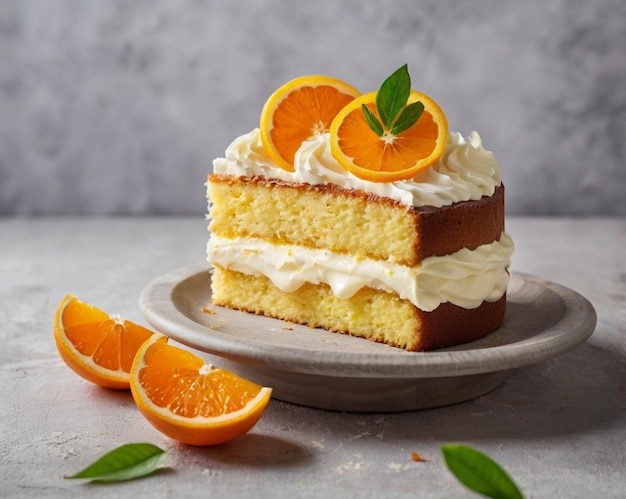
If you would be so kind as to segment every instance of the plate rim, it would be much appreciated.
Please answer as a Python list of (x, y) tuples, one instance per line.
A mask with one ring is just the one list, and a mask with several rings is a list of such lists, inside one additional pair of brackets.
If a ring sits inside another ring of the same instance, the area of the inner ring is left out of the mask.
[[(328, 376), (363, 378), (426, 378), (480, 374), (518, 368), (552, 358), (574, 348), (588, 339), (595, 329), (597, 317), (594, 307), (585, 297), (565, 286), (528, 273), (512, 271), (511, 278), (524, 280), (548, 289), (558, 295), (566, 305), (561, 318), (539, 334), (514, 343), (474, 349), (437, 350), (425, 352), (387, 353), (374, 354), (342, 352), (342, 361), (329, 357), (328, 352), (306, 350), (306, 357), (301, 355), (304, 350), (290, 346), (269, 348), (256, 340), (244, 341), (240, 338), (234, 339), (227, 334), (200, 324), (184, 314), (175, 306), (172, 297), (177, 286), (203, 272), (210, 273), (210, 266), (206, 264), (181, 267), (158, 277), (144, 287), (140, 295), (139, 304), (141, 312), (150, 325), (162, 333), (179, 342), (197, 350), (254, 366), (262, 366), (283, 371)], [(200, 343), (189, 338), (201, 333), (206, 341)], [(557, 326), (568, 332), (555, 334)]]

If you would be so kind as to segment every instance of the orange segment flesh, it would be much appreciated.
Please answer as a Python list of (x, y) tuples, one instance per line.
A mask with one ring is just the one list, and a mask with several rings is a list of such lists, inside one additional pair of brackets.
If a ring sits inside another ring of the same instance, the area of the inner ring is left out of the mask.
[(275, 91), (265, 104), (261, 114), (260, 127), (261, 140), (269, 156), (282, 168), (288, 171), (294, 171), (294, 158), (297, 151), (305, 140), (328, 131), (333, 119), (339, 111), (360, 94), (356, 89), (338, 79), (325, 76), (303, 76), (290, 81)]
[(363, 103), (378, 117), (375, 106), (376, 92), (366, 94), (354, 100), (338, 113), (331, 125), (330, 132), (331, 150), (336, 160), (347, 170), (362, 179), (378, 182), (389, 182), (411, 178), (421, 171), (431, 166), (442, 156), (447, 140), (447, 121), (443, 112), (430, 97), (412, 90), (408, 103), (420, 100), (424, 105), (424, 110), (418, 121), (411, 127), (395, 136), (386, 135), (380, 137), (374, 133), (367, 123), (361, 107)]
[(225, 370), (206, 365), (203, 359), (188, 351), (167, 344), (167, 337), (156, 333), (152, 338), (142, 345), (137, 354), (131, 372), (131, 390), (137, 406), (149, 422), (167, 436), (191, 445), (213, 445), (231, 440), (249, 431), (262, 415), (270, 399), (271, 389), (253, 383)]
[(97, 308), (82, 302), (72, 295), (67, 295), (61, 302), (55, 314), (54, 325), (55, 342), (60, 355), (66, 364), (82, 377), (98, 385), (110, 388), (129, 389), (129, 374), (135, 354), (143, 342), (151, 336), (152, 332), (138, 325), (115, 316), (112, 317)]

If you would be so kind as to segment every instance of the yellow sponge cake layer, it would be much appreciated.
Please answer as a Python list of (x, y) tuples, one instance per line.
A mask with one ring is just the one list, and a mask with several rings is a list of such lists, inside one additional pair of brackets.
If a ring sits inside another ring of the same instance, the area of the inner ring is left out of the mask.
[(212, 298), (214, 304), (272, 317), (360, 337), (413, 351), (429, 350), (458, 344), (475, 340), (496, 329), (502, 321), (505, 309), (505, 296), (494, 302), (484, 302), (477, 308), (465, 309), (446, 302), (431, 312), (421, 311), (407, 300), (402, 300), (396, 294), (365, 287), (348, 299), (338, 299), (326, 284), (315, 285), (308, 283), (293, 292), (280, 291), (267, 277), (249, 275), (215, 266), (212, 277)]
[(350, 190), (334, 185), (315, 185), (252, 177), (238, 177), (222, 174), (211, 174), (208, 179), (208, 196), (211, 202), (209, 231), (214, 234), (228, 238), (257, 238), (280, 244), (292, 244), (325, 249), (339, 253), (348, 253), (357, 257), (377, 259), (409, 266), (415, 266), (426, 257), (450, 254), (463, 248), (474, 249), (479, 246), (497, 240), (504, 229), (504, 186), (497, 187), (493, 196), (485, 196), (477, 201), (464, 201), (440, 208), (423, 207), (419, 208), (408, 207), (396, 201), (358, 190)]
[(281, 181), (241, 177), (237, 179), (224, 175), (211, 175), (209, 179), (209, 196), (215, 209), (211, 211), (211, 232), (228, 238), (249, 237), (263, 239), (279, 244), (296, 244), (317, 248), (327, 248), (331, 251), (403, 263), (413, 259), (418, 242), (412, 210), (390, 200), (381, 198), (379, 202), (368, 202), (375, 197), (360, 191), (348, 191), (337, 186), (316, 186), (308, 184), (291, 184)]

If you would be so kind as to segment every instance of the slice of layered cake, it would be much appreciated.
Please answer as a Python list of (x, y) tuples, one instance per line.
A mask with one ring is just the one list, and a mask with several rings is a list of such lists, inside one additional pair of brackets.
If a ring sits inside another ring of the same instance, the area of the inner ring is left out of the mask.
[[(512, 242), (504, 230), (504, 188), (498, 163), (475, 132), (467, 138), (449, 133), (442, 113), (428, 97), (413, 91), (403, 98), (396, 110), (385, 105), (381, 92), (399, 82), (397, 72), (376, 93), (361, 95), (340, 81), (309, 76), (281, 87), (267, 102), (259, 128), (237, 139), (227, 148), (225, 157), (214, 160), (214, 173), (208, 176), (209, 226), (208, 260), (212, 265), (212, 298), (214, 304), (348, 334), (414, 351), (451, 346), (475, 340), (500, 327), (504, 316)], [(290, 132), (298, 146), (290, 151), (280, 142)], [(365, 138), (365, 159), (353, 152)], [(280, 118), (292, 111), (304, 124)], [(359, 122), (356, 131), (350, 129), (355, 119)], [(408, 78), (405, 67), (400, 77)], [(373, 142), (383, 154), (370, 146)]]

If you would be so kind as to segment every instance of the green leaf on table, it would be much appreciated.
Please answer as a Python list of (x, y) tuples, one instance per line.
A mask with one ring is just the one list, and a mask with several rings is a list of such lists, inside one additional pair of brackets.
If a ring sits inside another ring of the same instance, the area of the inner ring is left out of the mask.
[(95, 481), (108, 482), (124, 481), (141, 477), (151, 473), (157, 469), (165, 459), (166, 451), (154, 445), (147, 443), (132, 443), (123, 445), (109, 452), (81, 471), (71, 476), (66, 476), (67, 479), (87, 479)]
[(467, 446), (459, 444), (449, 444), (442, 446), (443, 455), (448, 468), (460, 482), (470, 489), (493, 499), (523, 499), (523, 495), (509, 475), (493, 460), (479, 451)]

